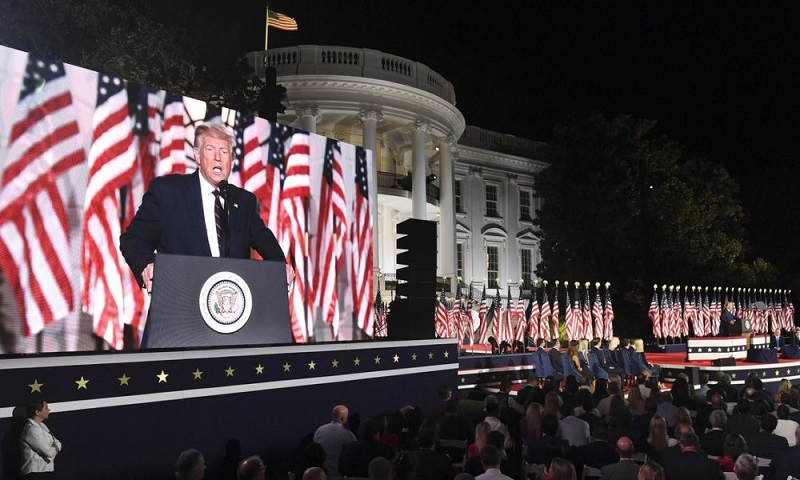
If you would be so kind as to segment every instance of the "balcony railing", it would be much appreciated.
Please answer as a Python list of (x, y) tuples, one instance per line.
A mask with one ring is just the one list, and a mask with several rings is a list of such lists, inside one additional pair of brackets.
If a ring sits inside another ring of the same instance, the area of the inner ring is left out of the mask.
[[(412, 190), (412, 181), (410, 175), (402, 175), (389, 172), (383, 172), (379, 171), (377, 181), (379, 188), (393, 188), (411, 192)], [(439, 187), (430, 183), (426, 183), (426, 197), (439, 201)]]
[(292, 75), (339, 75), (370, 78), (389, 81), (414, 87), (431, 93), (455, 105), (455, 90), (452, 83), (426, 65), (418, 62), (372, 49), (331, 46), (303, 45), (299, 46), (252, 52), (247, 54), (252, 66), (256, 69), (256, 74), (263, 77), (263, 69), (267, 66), (275, 66), (278, 77)]

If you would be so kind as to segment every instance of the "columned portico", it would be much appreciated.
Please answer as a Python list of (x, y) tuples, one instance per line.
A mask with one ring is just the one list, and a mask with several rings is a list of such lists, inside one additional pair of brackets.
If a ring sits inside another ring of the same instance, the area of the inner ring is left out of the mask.
[(300, 107), (296, 109), (296, 113), (300, 120), (301, 128), (311, 133), (316, 133), (317, 124), (321, 117), (320, 110), (316, 107)]
[(430, 130), (430, 126), (427, 123), (417, 120), (408, 126), (412, 136), (412, 218), (427, 220), (426, 209), (426, 169), (426, 156), (425, 151), (426, 137)]
[(441, 257), (440, 274), (450, 280), (452, 290), (456, 277), (456, 250), (452, 247), (456, 244), (455, 215), (453, 164), (453, 157), (452, 146), (455, 142), (455, 138), (449, 135), (438, 140), (437, 146), (439, 150), (439, 177), (440, 197), (439, 202), (440, 210), (439, 225), (439, 239), (438, 246)]
[(382, 112), (375, 110), (369, 110), (363, 109), (358, 113), (357, 118), (362, 123), (363, 147), (372, 152), (372, 172), (369, 188), (374, 231), (373, 236), (373, 267), (375, 274), (374, 281), (379, 284), (379, 275), (376, 275), (381, 272), (378, 212), (378, 197), (377, 193), (378, 161), (377, 124), (382, 120), (383, 116)]

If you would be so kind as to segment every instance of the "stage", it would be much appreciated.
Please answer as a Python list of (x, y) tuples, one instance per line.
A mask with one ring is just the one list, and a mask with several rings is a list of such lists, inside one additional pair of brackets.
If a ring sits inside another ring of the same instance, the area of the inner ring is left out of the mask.
[[(666, 353), (647, 353), (648, 361), (661, 367), (662, 376), (661, 380), (666, 383), (670, 383), (681, 373), (687, 373), (691, 379), (690, 368), (697, 368), (699, 373), (708, 373), (713, 383), (717, 372), (721, 371), (730, 374), (734, 386), (743, 385), (746, 377), (751, 373), (757, 374), (763, 381), (766, 389), (775, 390), (781, 379), (785, 378), (796, 384), (800, 378), (800, 359), (788, 359), (778, 358), (777, 362), (765, 363), (749, 362), (745, 359), (736, 359), (733, 366), (714, 366), (711, 359), (687, 361), (687, 351), (683, 351)], [(459, 389), (463, 391), (479, 389), (495, 392), (500, 381), (507, 378), (518, 384), (524, 382), (527, 372), (536, 370), (531, 352), (525, 353), (494, 355), (490, 354), (491, 350), (488, 345), (462, 345), (459, 360)]]

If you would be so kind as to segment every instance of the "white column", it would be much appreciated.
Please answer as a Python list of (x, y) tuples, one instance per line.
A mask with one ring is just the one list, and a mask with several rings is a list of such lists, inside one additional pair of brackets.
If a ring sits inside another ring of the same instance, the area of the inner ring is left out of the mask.
[(382, 120), (383, 116), (382, 112), (374, 110), (361, 110), (357, 116), (362, 125), (363, 147), (372, 152), (372, 173), (369, 186), (371, 208), (373, 220), (373, 258), (374, 282), (379, 282), (381, 268), (380, 245), (379, 236), (383, 237), (384, 233), (379, 227), (378, 196), (378, 185), (377, 181), (378, 173), (378, 155), (377, 132), (377, 124)]
[(439, 151), (439, 189), (440, 223), (439, 250), (442, 254), (441, 261), (440, 275), (449, 279), (451, 284), (451, 291), (454, 291), (457, 267), (456, 260), (455, 202), (454, 197), (454, 180), (453, 157), (451, 149), (455, 139), (451, 136), (440, 139), (437, 144)]
[(295, 109), (297, 115), (300, 119), (301, 124), (300, 128), (311, 133), (316, 133), (316, 126), (321, 117), (319, 109), (315, 107), (299, 107)]
[(407, 126), (412, 135), (412, 218), (421, 219), (426, 219), (426, 181), (427, 173), (425, 148), (426, 138), (430, 128), (427, 123), (418, 120)]

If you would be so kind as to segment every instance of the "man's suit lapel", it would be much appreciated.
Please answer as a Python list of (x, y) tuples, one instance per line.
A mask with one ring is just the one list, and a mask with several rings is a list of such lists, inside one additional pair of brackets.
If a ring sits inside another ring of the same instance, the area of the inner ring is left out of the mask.
[(202, 196), (200, 187), (199, 172), (197, 169), (194, 173), (186, 177), (188, 181), (187, 187), (184, 191), (185, 200), (188, 207), (188, 221), (194, 233), (192, 239), (195, 244), (193, 250), (196, 249), (204, 256), (211, 256), (211, 251), (208, 242), (208, 236), (206, 231), (205, 222), (202, 205)]

